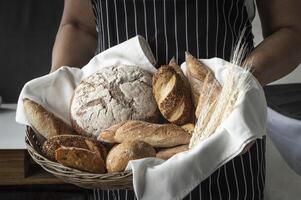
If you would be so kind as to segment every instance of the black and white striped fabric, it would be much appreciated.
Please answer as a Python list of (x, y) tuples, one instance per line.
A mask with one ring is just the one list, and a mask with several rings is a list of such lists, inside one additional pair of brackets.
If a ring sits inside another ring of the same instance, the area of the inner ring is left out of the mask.
[[(148, 41), (157, 61), (157, 66), (168, 63), (174, 55), (178, 63), (184, 62), (185, 51), (188, 51), (199, 58), (204, 58), (219, 57), (230, 61), (231, 53), (243, 30), (246, 30), (243, 39), (246, 43), (250, 52), (253, 48), (253, 36), (251, 30), (250, 18), (244, 0), (91, 0), (97, 26), (98, 36), (98, 44), (97, 53), (111, 47), (137, 35), (142, 35)], [(263, 199), (263, 194), (265, 179), (265, 140), (258, 139), (248, 152), (235, 158), (217, 170), (189, 194), (185, 199), (203, 199), (207, 200), (224, 199), (244, 199), (248, 200), (251, 199), (258, 200)], [(94, 190), (95, 199), (135, 199), (134, 191), (104, 191)]]

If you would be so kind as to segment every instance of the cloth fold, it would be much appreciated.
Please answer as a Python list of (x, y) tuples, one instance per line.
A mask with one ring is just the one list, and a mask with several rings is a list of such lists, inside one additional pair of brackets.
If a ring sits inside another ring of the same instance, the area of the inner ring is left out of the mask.
[[(203, 180), (209, 176), (218, 168), (239, 154), (250, 141), (260, 138), (265, 134), (266, 127), (266, 103), (263, 91), (261, 87), (256, 80), (252, 78), (249, 90), (241, 96), (233, 111), (226, 120), (224, 120), (215, 133), (201, 143), (196, 147), (189, 151), (180, 153), (165, 161), (159, 159), (153, 158), (142, 159), (129, 162), (127, 169), (133, 170), (133, 184), (136, 195), (138, 199), (148, 200), (159, 199), (169, 200), (174, 199), (181, 199), (186, 195)], [(29, 125), (23, 110), (23, 99), (26, 98), (32, 99), (62, 119), (70, 125), (68, 110), (73, 91), (77, 84), (84, 78), (104, 67), (121, 64), (126, 65), (138, 66), (152, 73), (156, 71), (154, 66), (155, 62), (154, 58), (145, 40), (138, 36), (105, 51), (95, 56), (86, 66), (81, 69), (67, 67), (63, 67), (52, 73), (26, 83), (21, 92), (18, 102), (16, 121), (19, 123)], [(218, 81), (222, 84), (227, 73), (227, 65), (230, 63), (218, 58), (202, 59), (202, 61), (214, 71)], [(241, 68), (237, 67), (236, 70), (243, 72)], [(185, 72), (185, 63), (181, 66)]]

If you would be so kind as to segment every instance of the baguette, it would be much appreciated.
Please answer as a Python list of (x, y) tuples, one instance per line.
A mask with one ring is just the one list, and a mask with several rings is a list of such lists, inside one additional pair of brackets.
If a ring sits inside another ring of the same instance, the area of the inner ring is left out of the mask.
[(140, 121), (136, 121), (132, 120), (128, 121), (119, 128), (116, 131), (114, 139), (119, 143), (121, 143), (127, 140), (140, 140), (150, 144), (154, 147), (171, 147), (189, 143), (191, 136), (190, 134), (180, 127), (176, 125), (172, 124), (156, 124)]
[(217, 97), (219, 94), (221, 90), (221, 85), (219, 84), (210, 68), (187, 52), (186, 53), (186, 57), (185, 57), (187, 69), (187, 77), (191, 87), (191, 91), (193, 103), (196, 109), (195, 115), (198, 119), (199, 113), (202, 107), (202, 104), (204, 100), (204, 97), (208, 96), (209, 93), (211, 93), (209, 101), (213, 102)]
[(156, 157), (161, 159), (166, 160), (170, 158), (176, 154), (182, 152), (189, 150), (189, 145), (182, 145), (180, 146), (173, 147), (171, 148), (163, 149), (157, 152)]
[(188, 85), (188, 81), (183, 74), (179, 66), (173, 61), (171, 61), (171, 66), (169, 65), (161, 66), (159, 70), (154, 74), (153, 79), (153, 94), (157, 103), (159, 109), (161, 113), (164, 117), (166, 119), (170, 122), (175, 124), (180, 125), (184, 124), (190, 121), (192, 115), (190, 114), (193, 112), (192, 107), (192, 103), (190, 95), (190, 88)]
[(49, 159), (55, 161), (55, 151), (61, 147), (73, 147), (85, 149), (94, 152), (104, 159), (105, 159), (107, 155), (107, 151), (105, 147), (101, 142), (91, 138), (83, 137), (85, 136), (73, 135), (58, 135), (60, 136), (55, 136), (49, 139), (43, 144), (42, 151), (45, 156)]
[(124, 171), (129, 161), (132, 160), (144, 158), (149, 157), (155, 157), (156, 155), (155, 149), (150, 145), (144, 142), (137, 140), (135, 141), (126, 141), (123, 143), (119, 144), (112, 148), (112, 149), (109, 153), (106, 160), (106, 165), (108, 172), (119, 172)]
[(102, 157), (96, 152), (91, 151), (86, 149), (73, 147), (59, 147), (55, 152), (55, 157), (56, 161), (60, 163), (65, 166), (66, 166), (80, 170), (89, 172), (94, 173), (105, 173), (106, 171), (105, 167), (105, 163)]
[(191, 135), (192, 135), (193, 131), (194, 131), (195, 125), (192, 123), (187, 123), (189, 124), (182, 125), (181, 128), (185, 130), (185, 131)]
[(69, 126), (60, 119), (53, 114), (53, 113), (49, 112), (44, 108), (40, 105), (28, 99), (24, 99), (23, 101), (24, 109), (26, 117), (35, 130), (36, 130), (43, 136), (47, 139), (53, 136), (60, 135), (72, 135), (76, 134), (76, 132), (72, 130), (70, 126)]

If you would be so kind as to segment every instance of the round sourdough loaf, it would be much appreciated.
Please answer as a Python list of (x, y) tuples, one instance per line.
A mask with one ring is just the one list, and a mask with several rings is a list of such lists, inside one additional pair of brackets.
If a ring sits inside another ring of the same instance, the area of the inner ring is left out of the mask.
[(76, 87), (70, 108), (71, 120), (73, 128), (79, 133), (84, 135), (97, 137), (101, 131), (117, 123), (132, 119), (150, 121), (155, 121), (158, 117), (158, 109), (152, 93), (152, 75), (148, 72), (137, 67), (119, 65), (121, 66), (106, 67), (86, 78)]

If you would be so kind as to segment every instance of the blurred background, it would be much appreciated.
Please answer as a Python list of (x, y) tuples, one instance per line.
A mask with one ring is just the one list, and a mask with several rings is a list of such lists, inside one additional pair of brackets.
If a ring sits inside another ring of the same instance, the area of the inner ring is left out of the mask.
[[(52, 47), (54, 43), (55, 37), (63, 10), (63, 0), (50, 0), (46, 1), (36, 0), (0, 0), (0, 58), (1, 62), (0, 67), (0, 94), (4, 103), (16, 103), (19, 93), (26, 82), (34, 78), (47, 74), (50, 70)], [(267, 140), (267, 169), (266, 192), (265, 198), (268, 200), (295, 200), (300, 199), (301, 193), (301, 179), (286, 163), (279, 153), (274, 145), (268, 137)], [(273, 84), (296, 83), (301, 83), (301, 65), (297, 69), (287, 76), (273, 83)], [(255, 44), (261, 43), (262, 39), (260, 23), (257, 13), (253, 23), (253, 32), (255, 36)], [(16, 132), (16, 136), (24, 137), (24, 132), (21, 134)], [(12, 118), (10, 123), (12, 123), (14, 113), (11, 114)], [(0, 137), (2, 135), (0, 126)], [(20, 141), (24, 142), (23, 137)]]

